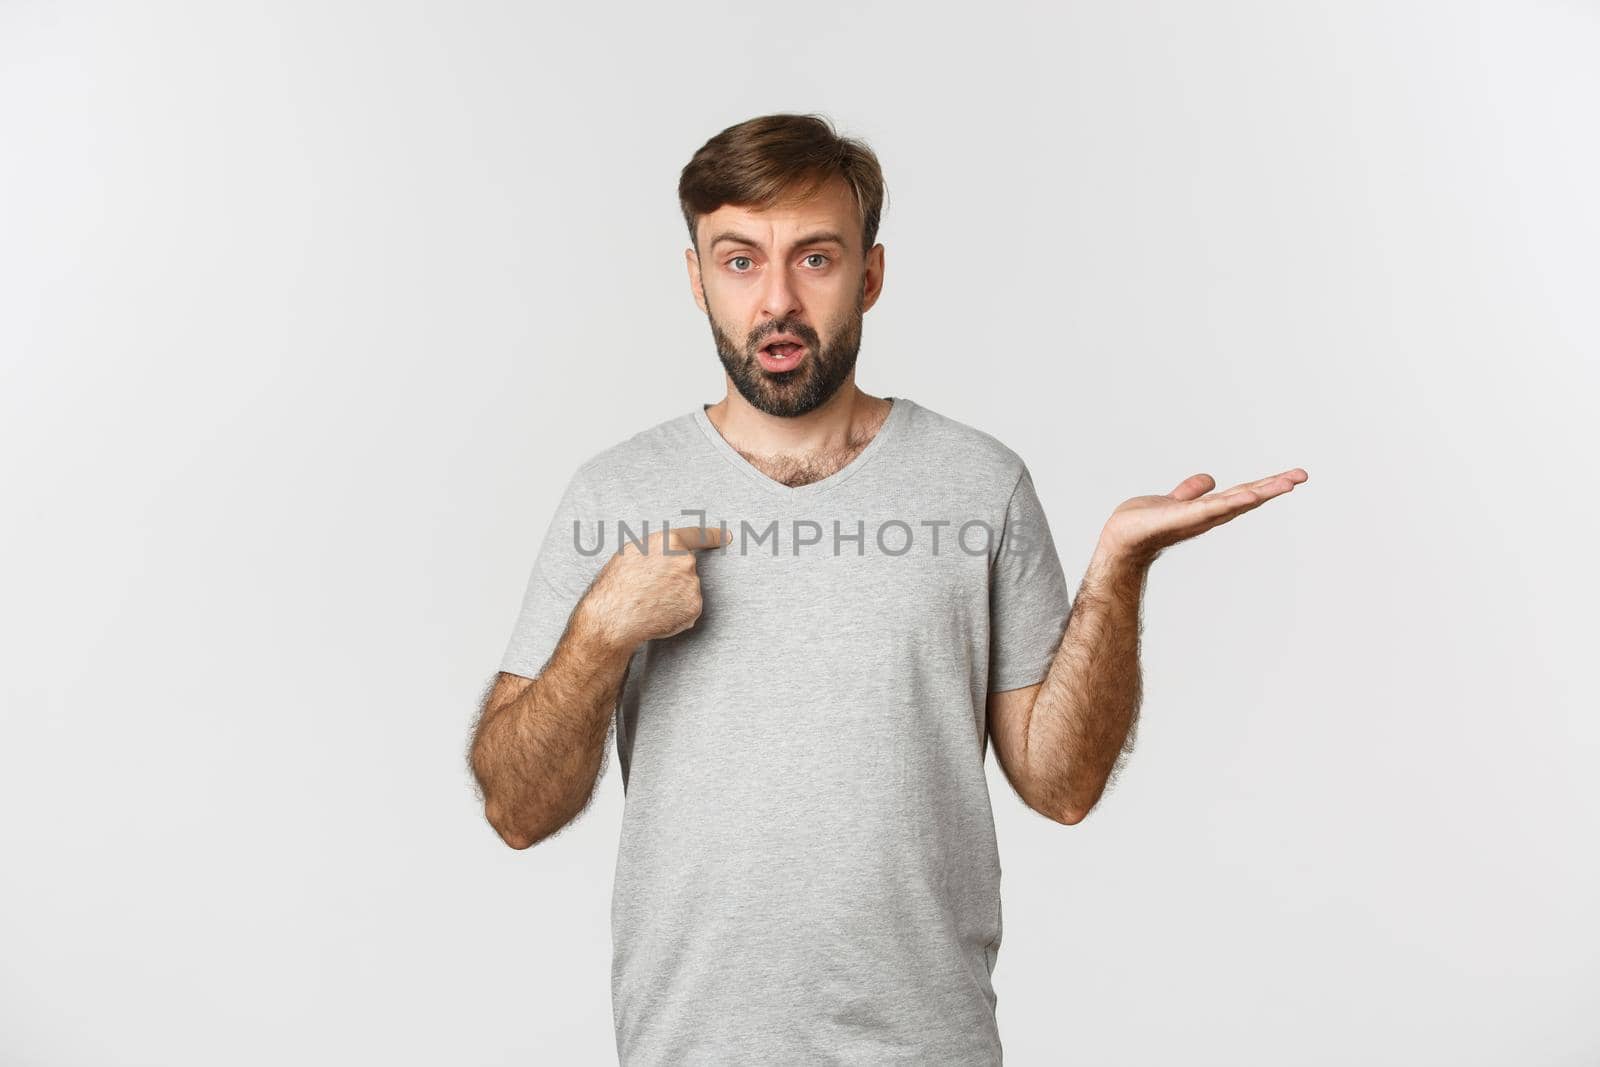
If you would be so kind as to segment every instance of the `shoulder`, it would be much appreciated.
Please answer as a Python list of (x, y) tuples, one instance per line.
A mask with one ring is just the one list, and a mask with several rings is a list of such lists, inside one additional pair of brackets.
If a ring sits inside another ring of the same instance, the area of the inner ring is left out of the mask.
[(1008, 490), (1016, 483), (1027, 467), (1021, 455), (994, 434), (923, 405), (912, 402), (909, 409), (909, 421), (919, 449), (923, 450), (927, 460), (952, 473), (962, 472), (987, 485), (1003, 486)]
[(662, 475), (663, 466), (684, 455), (701, 432), (691, 411), (662, 420), (583, 457), (572, 472), (572, 480), (595, 493), (625, 489), (638, 484), (647, 485)]

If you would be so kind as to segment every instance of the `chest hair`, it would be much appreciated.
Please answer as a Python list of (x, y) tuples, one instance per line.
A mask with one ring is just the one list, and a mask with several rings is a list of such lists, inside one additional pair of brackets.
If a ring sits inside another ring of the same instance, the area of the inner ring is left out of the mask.
[(859, 431), (841, 448), (806, 454), (757, 454), (735, 447), (737, 452), (763, 474), (788, 487), (796, 487), (819, 481), (834, 474), (853, 460), (876, 435), (883, 422), (881, 418), (876, 423)]

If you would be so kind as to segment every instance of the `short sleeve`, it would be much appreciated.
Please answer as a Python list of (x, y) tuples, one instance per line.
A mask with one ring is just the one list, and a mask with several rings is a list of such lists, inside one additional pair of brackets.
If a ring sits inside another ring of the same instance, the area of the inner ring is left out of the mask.
[(1044, 681), (1065, 631), (1071, 604), (1064, 572), (1041, 504), (1028, 469), (1024, 465), (1009, 500), (991, 572), (990, 593), (990, 651), (988, 692), (996, 692), (1029, 686)]
[(543, 668), (565, 631), (570, 616), (609, 557), (602, 538), (603, 520), (598, 501), (587, 480), (583, 467), (571, 476), (547, 528), (531, 568), (523, 599), (500, 665), (502, 671), (533, 679)]

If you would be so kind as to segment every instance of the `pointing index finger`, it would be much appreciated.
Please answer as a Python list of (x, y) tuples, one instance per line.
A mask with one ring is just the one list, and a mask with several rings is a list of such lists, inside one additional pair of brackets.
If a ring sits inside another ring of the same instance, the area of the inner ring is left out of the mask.
[(722, 527), (673, 527), (671, 534), (674, 548), (693, 549), (704, 549), (721, 547), (731, 539), (731, 532)]

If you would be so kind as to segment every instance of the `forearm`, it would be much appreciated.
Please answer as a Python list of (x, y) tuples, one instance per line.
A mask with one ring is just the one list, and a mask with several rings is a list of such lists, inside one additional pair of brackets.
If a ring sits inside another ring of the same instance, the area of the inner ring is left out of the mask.
[(613, 639), (595, 620), (585, 600), (575, 609), (567, 628), (541, 673), (511, 698), (487, 709), (482, 718), (471, 750), (471, 764), (483, 792), (487, 819), (513, 848), (526, 848), (556, 832), (583, 809), (599, 774), (611, 717), (627, 668), (632, 648)]
[(1067, 822), (1080, 821), (1100, 798), (1125, 749), (1131, 750), (1142, 692), (1139, 661), (1140, 609), (1148, 563), (1128, 562), (1097, 551), (1075, 598), (1065, 635), (1031, 709), (1026, 736), (1026, 764), (1041, 810), (1063, 813)]

